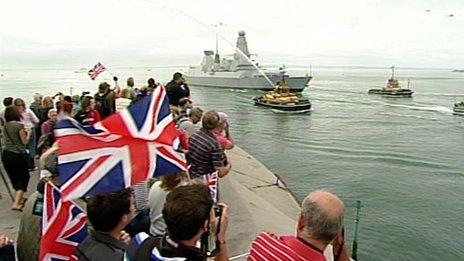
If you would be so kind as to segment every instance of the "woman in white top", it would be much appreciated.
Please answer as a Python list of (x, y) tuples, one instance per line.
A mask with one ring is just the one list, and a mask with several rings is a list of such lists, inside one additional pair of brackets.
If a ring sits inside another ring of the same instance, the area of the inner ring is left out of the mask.
[(35, 127), (39, 124), (40, 120), (39, 119), (32, 110), (26, 107), (26, 103), (22, 99), (18, 98), (14, 100), (14, 105), (18, 108), (21, 115), (21, 122), (26, 130), (30, 130), (31, 134), (31, 137), (27, 145), (27, 149), (29, 153), (29, 169), (31, 170), (35, 168), (35, 164), (34, 160), (36, 155), (36, 142)]
[(154, 236), (163, 235), (166, 229), (166, 225), (164, 219), (162, 215), (162, 211), (166, 198), (170, 191), (179, 186), (186, 185), (187, 183), (187, 176), (185, 172), (181, 172), (175, 175), (162, 176), (160, 181), (155, 182), (150, 189), (148, 198), (148, 202), (150, 211), (149, 215), (150, 217), (150, 234)]
[(131, 90), (127, 88), (126, 88), (121, 91), (121, 96), (115, 100), (115, 103), (116, 111), (120, 111), (126, 108), (131, 104), (132, 100), (130, 99), (131, 97)]

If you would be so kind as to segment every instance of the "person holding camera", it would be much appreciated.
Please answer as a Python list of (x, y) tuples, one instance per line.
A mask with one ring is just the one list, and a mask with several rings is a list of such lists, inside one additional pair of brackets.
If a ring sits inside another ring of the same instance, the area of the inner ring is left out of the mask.
[(220, 127), (214, 130), (214, 134), (219, 143), (224, 150), (229, 150), (234, 148), (235, 144), (235, 143), (229, 131), (229, 125), (228, 118), (227, 114), (226, 114), (222, 112), (218, 112), (219, 117), (220, 121)]
[[(219, 203), (215, 211), (208, 188), (204, 185), (200, 184), (181, 186), (174, 189), (167, 195), (165, 204), (162, 213), (167, 226), (166, 232), (163, 236), (151, 237), (145, 233), (137, 234), (130, 244), (127, 253), (129, 260), (143, 261), (154, 260), (165, 260), (162, 258), (185, 258), (186, 260), (201, 261), (205, 261), (209, 257), (216, 257), (216, 260), (221, 261), (228, 260), (228, 251), (226, 239), (229, 215), (228, 212), (228, 205)], [(215, 236), (215, 250), (209, 251), (207, 236), (211, 234)], [(196, 244), (202, 242), (201, 248), (198, 248)]]
[(169, 100), (169, 103), (171, 106), (178, 107), (180, 99), (184, 98), (188, 98), (190, 95), (190, 90), (188, 86), (185, 81), (185, 80), (180, 72), (176, 72), (173, 76), (173, 78), (166, 86), (167, 95)]

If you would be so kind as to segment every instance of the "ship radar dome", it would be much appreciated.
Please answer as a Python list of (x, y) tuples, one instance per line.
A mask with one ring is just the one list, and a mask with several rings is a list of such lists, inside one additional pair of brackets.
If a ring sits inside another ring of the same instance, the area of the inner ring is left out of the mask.
[(245, 36), (245, 31), (243, 30), (241, 30), (238, 32), (239, 36)]

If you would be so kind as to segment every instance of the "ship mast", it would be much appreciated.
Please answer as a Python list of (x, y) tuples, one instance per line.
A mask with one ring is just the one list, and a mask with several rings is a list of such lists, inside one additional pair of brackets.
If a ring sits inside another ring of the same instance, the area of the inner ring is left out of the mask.
[(396, 67), (392, 66), (391, 65), (392, 74), (391, 78), (394, 79), (394, 68)]
[(214, 26), (216, 29), (216, 47), (215, 58), (214, 63), (219, 64), (220, 62), (220, 58), (218, 48), (219, 29), (217, 28), (220, 26), (222, 26), (222, 22), (218, 22), (220, 23), (214, 24)]

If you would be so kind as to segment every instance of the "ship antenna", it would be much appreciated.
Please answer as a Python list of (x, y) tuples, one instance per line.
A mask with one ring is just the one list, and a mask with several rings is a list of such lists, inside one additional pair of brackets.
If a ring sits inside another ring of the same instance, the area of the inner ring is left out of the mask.
[(215, 59), (215, 63), (219, 64), (220, 62), (220, 60), (218, 48), (219, 29), (217, 28), (220, 26), (222, 26), (222, 22), (220, 22), (214, 25), (214, 26), (216, 30), (216, 46)]

